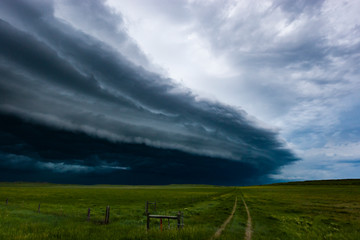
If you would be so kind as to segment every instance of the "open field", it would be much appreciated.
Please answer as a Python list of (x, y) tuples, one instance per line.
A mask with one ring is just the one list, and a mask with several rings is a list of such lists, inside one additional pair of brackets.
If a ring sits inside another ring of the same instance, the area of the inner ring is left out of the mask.
[[(252, 239), (360, 239), (360, 180), (354, 180), (353, 184), (335, 184), (331, 182), (319, 184), (304, 184), (255, 186), (247, 187), (225, 187), (186, 185), (152, 186), (95, 186), (13, 183), (0, 183), (0, 239), (163, 239), (210, 239), (230, 215), (233, 209), (235, 198), (238, 199), (235, 213), (219, 238), (224, 240), (239, 239), (244, 239), (248, 218), (242, 199), (246, 201), (252, 221)], [(168, 215), (176, 215), (178, 211), (183, 211), (185, 227), (178, 232), (175, 220), (170, 221), (170, 229), (166, 219), (163, 223), (163, 233), (159, 229), (159, 219), (151, 219), (150, 230), (146, 232), (145, 201), (157, 201), (157, 210), (150, 209), (151, 214)], [(103, 224), (106, 205), (110, 206), (110, 221), (108, 225)], [(91, 207), (91, 219), (87, 221), (87, 209)], [(40, 203), (40, 213), (36, 212)]]
[[(187, 239), (208, 239), (214, 233), (231, 211), (234, 201), (234, 195), (238, 192), (236, 188), (204, 186), (154, 186), (148, 187), (134, 186), (93, 186), (59, 185), (5, 184), (0, 187), (0, 195), (3, 199), (0, 209), (0, 238), (5, 239), (176, 239), (180, 238)], [(180, 209), (184, 214), (185, 228), (177, 232), (176, 221), (171, 222), (170, 230), (167, 229), (167, 221), (164, 222), (164, 232), (159, 232), (159, 220), (151, 220), (150, 231), (146, 233), (145, 201), (157, 201), (157, 211), (149, 211), (156, 214), (175, 215)], [(102, 224), (105, 213), (105, 209), (108, 204), (111, 208), (109, 225)], [(88, 207), (91, 208), (91, 222), (86, 221)], [(37, 213), (38, 203), (41, 203), (41, 213)], [(5, 205), (5, 198), (9, 198), (8, 205)]]
[(302, 185), (302, 184), (257, 186), (241, 188), (243, 194), (251, 213), (253, 224), (253, 239), (341, 239), (360, 239), (360, 188), (359, 181), (355, 181), (358, 185), (344, 184), (337, 182), (322, 182), (310, 182)]

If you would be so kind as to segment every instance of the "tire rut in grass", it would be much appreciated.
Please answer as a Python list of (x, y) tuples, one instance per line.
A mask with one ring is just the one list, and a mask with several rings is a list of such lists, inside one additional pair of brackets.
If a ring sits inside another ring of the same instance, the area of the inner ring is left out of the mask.
[(250, 213), (246, 203), (243, 197), (242, 196), (242, 200), (244, 204), (247, 214), (248, 218), (247, 221), (247, 225), (246, 227), (244, 240), (251, 240), (252, 236), (252, 222)]
[(231, 220), (234, 214), (235, 214), (237, 203), (237, 198), (236, 196), (234, 206), (232, 211), (228, 218), (226, 220), (216, 232), (211, 239), (212, 240), (218, 238), (221, 234), (227, 225)]

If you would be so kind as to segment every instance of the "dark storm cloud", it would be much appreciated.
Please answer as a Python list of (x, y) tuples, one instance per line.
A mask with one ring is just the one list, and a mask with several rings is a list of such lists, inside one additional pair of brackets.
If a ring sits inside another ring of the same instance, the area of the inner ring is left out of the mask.
[(191, 154), (176, 150), (155, 148), (147, 146), (143, 144), (115, 143), (102, 139), (91, 137), (79, 131), (72, 132), (39, 125), (7, 114), (0, 114), (0, 155), (1, 159), (0, 166), (1, 172), (0, 181), (43, 181), (92, 184), (99, 183), (146, 184), (193, 183), (222, 184), (226, 185), (243, 184), (254, 184), (267, 179), (263, 175), (269, 170), (255, 167), (249, 163)]
[[(195, 182), (217, 183), (214, 174), (215, 170), (219, 170), (218, 183), (232, 183), (252, 177), (258, 178), (274, 172), (281, 166), (296, 160), (292, 153), (286, 149), (275, 131), (265, 129), (252, 122), (244, 112), (222, 104), (198, 99), (191, 92), (176, 85), (171, 80), (147, 71), (129, 60), (120, 52), (99, 39), (84, 33), (54, 17), (54, 10), (51, 1), (1, 1), (0, 6), (0, 74), (0, 109), (3, 114), (2, 132), (5, 136), (1, 148), (1, 169), (10, 169), (4, 176), (12, 178), (10, 173), (21, 171), (32, 180), (35, 175), (30, 170), (43, 172), (50, 171), (56, 175), (46, 174), (41, 176), (58, 182), (61, 174), (66, 173), (69, 178), (79, 180), (78, 174), (94, 174), (99, 177), (104, 172), (116, 173), (108, 182), (122, 182), (130, 177), (135, 184), (153, 177), (167, 175), (168, 182), (181, 182), (182, 177), (187, 179), (182, 182), (192, 182), (197, 178), (204, 179)], [(9, 129), (11, 125), (10, 115), (15, 115), (30, 122), (13, 119), (19, 126)], [(117, 33), (123, 42), (132, 42), (125, 32)], [(169, 174), (181, 168), (182, 174)], [(89, 4), (89, 8), (96, 12), (95, 4)], [(236, 175), (235, 170), (241, 172), (241, 177), (231, 175)], [(109, 21), (105, 21), (106, 26), (110, 28)], [(52, 130), (53, 126), (63, 131)], [(58, 144), (65, 149), (57, 149)], [(146, 177), (138, 178), (143, 173)], [(18, 166), (29, 166), (24, 169)], [(13, 138), (12, 144), (7, 143)]]

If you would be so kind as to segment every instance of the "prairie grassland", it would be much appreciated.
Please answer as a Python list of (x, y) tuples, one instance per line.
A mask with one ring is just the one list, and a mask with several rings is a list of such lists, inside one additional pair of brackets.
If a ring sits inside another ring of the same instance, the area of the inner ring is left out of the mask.
[[(252, 239), (360, 239), (360, 180), (352, 182), (302, 183), (244, 187), (225, 187), (186, 185), (154, 186), (94, 186), (17, 183), (0, 183), (0, 239), (155, 239), (210, 239), (216, 231), (228, 217), (233, 208), (235, 196), (238, 198), (237, 209), (232, 219), (223, 232), (219, 239), (224, 240), (244, 239), (247, 216), (241, 197), (245, 199), (251, 214), (253, 230)], [(179, 210), (184, 213), (184, 228), (178, 231), (175, 221), (170, 221), (170, 227), (165, 219), (163, 225), (163, 233), (159, 229), (159, 220), (151, 219), (150, 230), (146, 232), (145, 201), (157, 201), (157, 210), (149, 209), (152, 214), (176, 215)], [(103, 225), (106, 205), (111, 206), (110, 215), (110, 224)], [(91, 208), (91, 221), (86, 220), (88, 208)], [(40, 202), (40, 213), (36, 213)], [(8, 206), (4, 203), (8, 197)]]
[(341, 182), (330, 182), (323, 181), (319, 182), (310, 182), (305, 184), (277, 185), (246, 187), (241, 189), (251, 213), (253, 224), (253, 240), (264, 239), (344, 239), (360, 239), (360, 185), (338, 184)]
[[(188, 185), (178, 186), (89, 186), (38, 184), (1, 184), (0, 189), (0, 239), (131, 239), (209, 239), (217, 229), (228, 216), (233, 206), (235, 194), (239, 191), (232, 187), (195, 186)], [(163, 232), (159, 232), (159, 220), (151, 219), (150, 231), (146, 232), (145, 201), (156, 201), (158, 210), (154, 211), (150, 208), (150, 212), (154, 214), (175, 215), (179, 211), (183, 211), (185, 227), (181, 230), (177, 230), (176, 221), (170, 221), (170, 229), (167, 220), (163, 222)], [(110, 213), (110, 225), (103, 225), (106, 205), (111, 206)], [(86, 221), (88, 207), (91, 208), (91, 222)], [(40, 202), (40, 213), (36, 213)], [(4, 204), (8, 197), (8, 205)]]

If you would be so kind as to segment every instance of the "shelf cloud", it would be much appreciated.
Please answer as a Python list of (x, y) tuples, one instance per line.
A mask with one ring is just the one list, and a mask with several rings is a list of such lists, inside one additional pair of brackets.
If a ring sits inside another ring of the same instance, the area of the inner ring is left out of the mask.
[[(85, 23), (92, 23), (91, 18), (84, 21), (82, 30), (56, 16), (53, 1), (4, 1), (0, 2), (0, 110), (1, 114), (0, 181), (13, 180), (95, 183), (147, 184), (179, 183), (244, 184), (265, 181), (268, 175), (277, 173), (280, 167), (298, 160), (279, 136), (277, 131), (263, 126), (242, 110), (213, 100), (201, 98), (158, 71), (156, 65), (151, 62), (127, 33), (125, 25), (119, 14), (115, 15), (99, 1), (87, 1), (87, 12), (95, 12), (93, 26)], [(65, 9), (70, 15), (81, 10), (68, 4)], [(103, 18), (95, 14), (100, 12)]]

